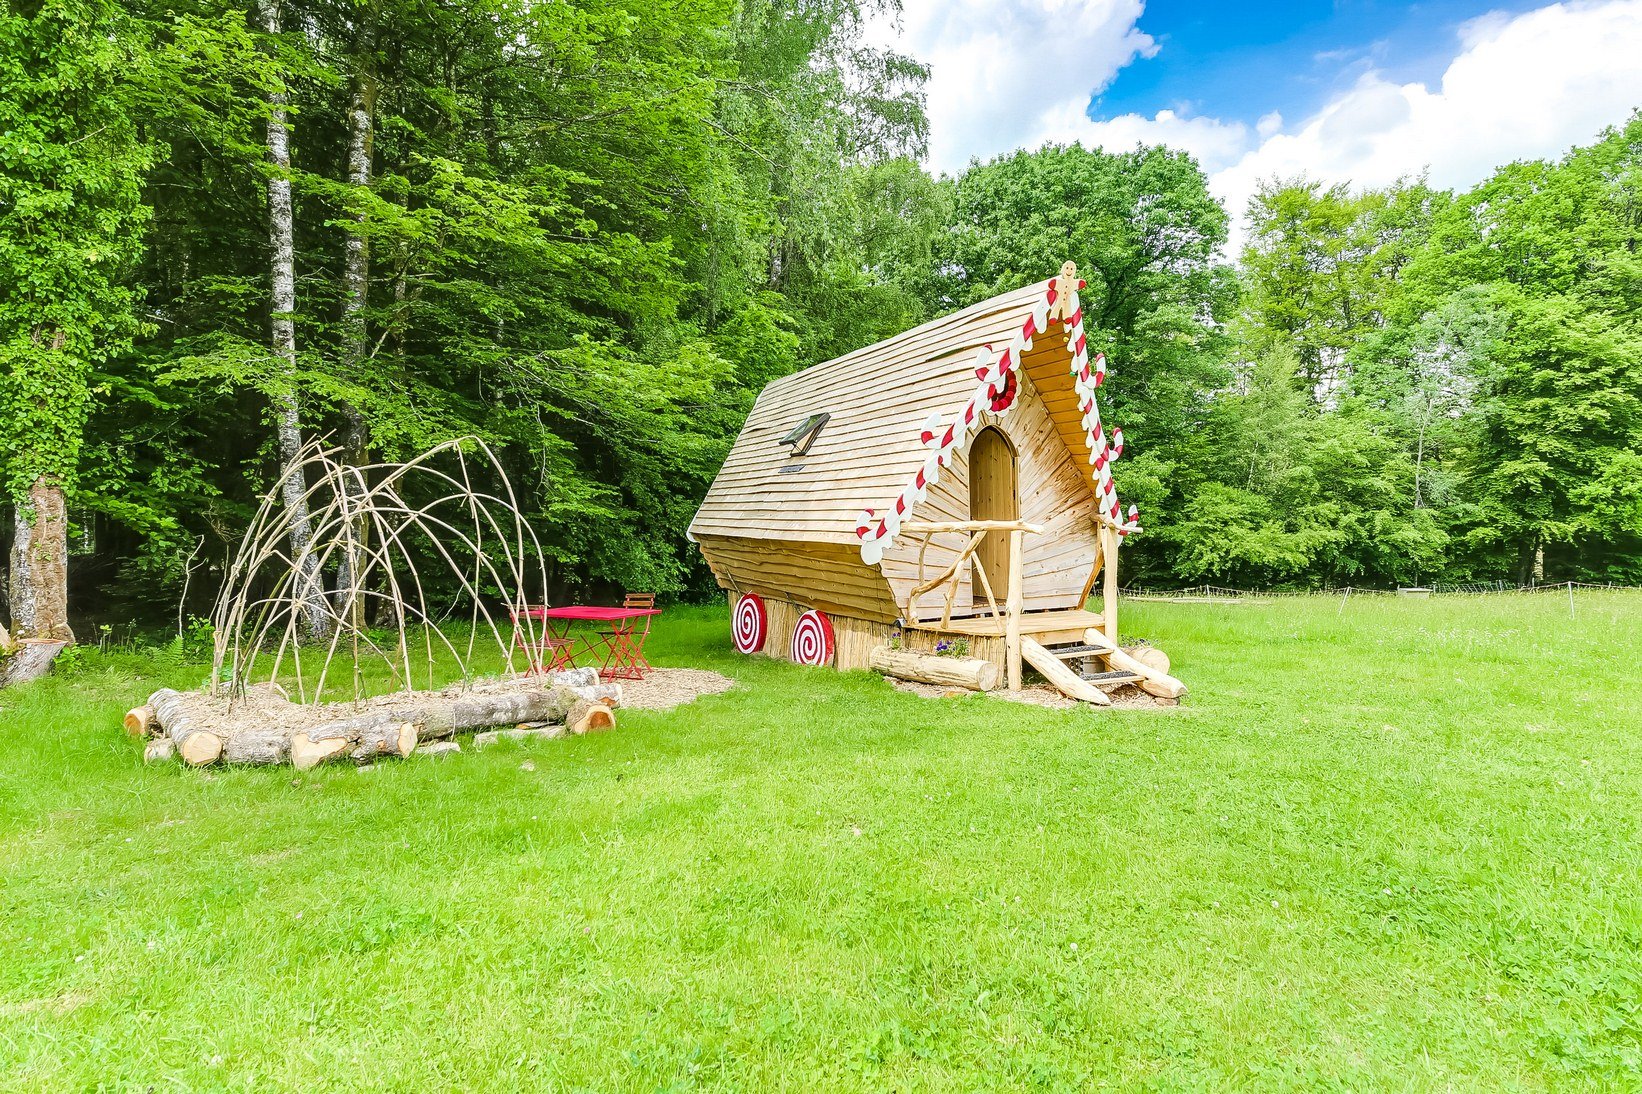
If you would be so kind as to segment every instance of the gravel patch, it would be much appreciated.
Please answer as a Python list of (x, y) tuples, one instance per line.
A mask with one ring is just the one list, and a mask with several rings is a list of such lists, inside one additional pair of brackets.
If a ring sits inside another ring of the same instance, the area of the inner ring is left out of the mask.
[(713, 671), (685, 668), (655, 668), (642, 681), (628, 680), (618, 681), (623, 685), (621, 709), (668, 710), (702, 696), (724, 692), (736, 686), (734, 680)]

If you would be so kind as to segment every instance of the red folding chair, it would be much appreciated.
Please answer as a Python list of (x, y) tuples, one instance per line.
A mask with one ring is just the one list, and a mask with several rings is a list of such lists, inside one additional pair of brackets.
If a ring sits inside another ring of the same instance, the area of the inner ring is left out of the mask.
[[(634, 669), (642, 679), (642, 669), (648, 667), (638, 654), (649, 634), (653, 616), (645, 616), (638, 619), (624, 620), (614, 624), (610, 630), (601, 633), (614, 662), (618, 664), (637, 664)], [(624, 595), (623, 608), (641, 610), (654, 610), (657, 597), (656, 593), (638, 593), (630, 592)]]
[[(657, 595), (653, 593), (630, 593), (625, 595), (622, 607), (628, 609), (638, 609), (647, 610), (654, 609)], [(603, 632), (608, 636), (634, 633), (639, 624), (637, 620), (625, 620), (615, 624), (609, 631)], [(647, 635), (651, 617), (642, 617), (644, 630)]]
[[(524, 651), (530, 660), (529, 674), (541, 674), (574, 667), (574, 640), (567, 636), (556, 636), (549, 633), (547, 621), (540, 614), (546, 606), (526, 606), (523, 610), (510, 610), (513, 626), (513, 647)], [(522, 620), (535, 620), (541, 623), (541, 632), (533, 633), (522, 625)]]

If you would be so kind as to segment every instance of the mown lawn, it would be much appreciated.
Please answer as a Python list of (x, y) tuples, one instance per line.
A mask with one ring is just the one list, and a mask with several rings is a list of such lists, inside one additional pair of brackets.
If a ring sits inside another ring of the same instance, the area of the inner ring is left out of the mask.
[(1642, 1085), (1642, 595), (1549, 595), (1478, 600), (1308, 600), (1232, 606), (1129, 604), (1125, 630), (1163, 644), (1193, 692), (1177, 712), (1051, 712), (984, 699), (929, 701), (895, 692), (875, 676), (806, 670), (731, 654), (723, 612), (670, 611), (652, 646), (660, 662), (718, 668), (743, 686), (670, 713), (626, 712), (616, 733), (353, 770), (146, 770), (117, 723), (124, 709), (159, 682), (198, 683), (201, 669), (106, 655), (0, 703), (0, 1081), (9, 1089), (993, 1089), (1110, 1087), (1524, 1089)]

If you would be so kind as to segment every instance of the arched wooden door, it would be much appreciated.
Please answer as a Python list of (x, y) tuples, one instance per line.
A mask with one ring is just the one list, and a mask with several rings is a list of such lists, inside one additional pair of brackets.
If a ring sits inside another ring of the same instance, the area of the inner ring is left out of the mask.
[[(1019, 511), (1016, 457), (1012, 445), (1000, 430), (989, 426), (979, 431), (972, 442), (969, 460), (970, 520), (1017, 520)], [(985, 535), (974, 557), (974, 564), (984, 568), (993, 594), (1001, 610), (1008, 591), (1009, 538), (1006, 533), (990, 532)], [(987, 604), (985, 587), (972, 570), (972, 603), (979, 605)]]

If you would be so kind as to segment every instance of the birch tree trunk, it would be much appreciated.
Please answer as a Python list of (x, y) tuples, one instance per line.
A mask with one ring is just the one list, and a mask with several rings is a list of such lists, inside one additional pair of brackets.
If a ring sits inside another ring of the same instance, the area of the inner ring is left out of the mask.
[(65, 497), (61, 482), (55, 476), (43, 475), (34, 481), (26, 498), (16, 506), (15, 535), (11, 553), (10, 594), (13, 638), (71, 642), (75, 640), (68, 622), (67, 568), (68, 562), (68, 534)]
[[(344, 290), (341, 310), (343, 373), (358, 380), (368, 352), (368, 333), (365, 312), (369, 297), (370, 269), (369, 243), (364, 230), (367, 215), (362, 207), (348, 215), (353, 224), (345, 242)], [(360, 68), (354, 79), (348, 110), (347, 182), (359, 192), (371, 185), (375, 97), (375, 83), (364, 62), (372, 38), (367, 27), (358, 51)], [(361, 519), (351, 522), (350, 540), (341, 557), (337, 586), (337, 611), (356, 628), (364, 629), (364, 590), (356, 588), (367, 532), (366, 522)], [(363, 464), (369, 440), (369, 426), (360, 408), (350, 404), (344, 408), (347, 424), (343, 441), (343, 461), (352, 468)], [(362, 504), (365, 485), (357, 475), (351, 474), (344, 479), (344, 489), (355, 509)]]
[[(273, 352), (282, 364), (288, 382), (274, 403), (278, 449), (282, 468), (288, 468), (299, 458), (302, 447), (299, 402), (295, 387), (297, 357), (295, 327), (294, 220), (290, 166), (287, 97), (282, 85), (270, 91), (266, 138), (268, 155), (273, 168), (268, 185), (271, 262), (271, 332)], [(283, 491), (292, 555), (297, 561), (305, 627), (309, 637), (323, 637), (330, 630), (318, 560), (311, 551), (312, 527), (304, 479), (292, 475), (284, 480)], [(258, 13), (264, 30), (272, 36), (280, 33), (279, 0), (258, 0)]]

